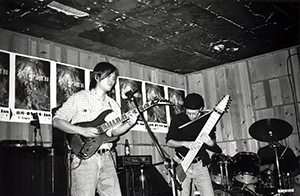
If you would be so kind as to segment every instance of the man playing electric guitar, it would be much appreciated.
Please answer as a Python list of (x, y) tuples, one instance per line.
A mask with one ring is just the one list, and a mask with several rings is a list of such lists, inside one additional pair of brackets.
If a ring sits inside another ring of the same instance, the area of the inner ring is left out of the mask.
[[(198, 142), (195, 141), (197, 137), (211, 115), (202, 111), (204, 107), (204, 101), (201, 95), (194, 93), (187, 95), (185, 99), (184, 98), (185, 113), (181, 113), (173, 117), (166, 138), (167, 145), (172, 148), (175, 148), (176, 156), (175, 161), (179, 161), (183, 159), (189, 151), (191, 149), (198, 148), (202, 145), (202, 146), (197, 154), (186, 172), (186, 176), (181, 185), (182, 190), (181, 192), (181, 196), (191, 196), (192, 185), (200, 192), (201, 196), (214, 196), (214, 192), (210, 176), (207, 165), (208, 166), (210, 162), (209, 153), (205, 150), (209, 150), (215, 153), (221, 153), (221, 149), (216, 143), (215, 126), (212, 130), (209, 135), (205, 135), (201, 138), (204, 143), (203, 145)], [(197, 118), (200, 119), (187, 125), (188, 126), (183, 126)], [(201, 118), (198, 118), (202, 115), (205, 115)]]
[[(128, 119), (117, 126), (107, 130), (103, 134), (103, 129), (93, 126), (79, 126), (84, 122), (91, 122), (99, 116), (105, 121), (110, 121), (119, 117), (121, 117), (121, 111), (119, 106), (114, 99), (110, 98), (107, 94), (112, 89), (115, 84), (117, 75), (117, 71), (116, 67), (109, 63), (105, 62), (101, 62), (96, 65), (91, 75), (90, 90), (82, 90), (72, 95), (62, 106), (56, 113), (53, 119), (53, 126), (69, 134), (80, 135), (86, 138), (98, 138), (101, 136), (113, 137), (126, 133), (137, 121), (138, 113), (128, 113)], [(99, 195), (114, 196), (121, 196), (121, 192), (117, 174), (110, 150), (112, 143), (104, 142), (98, 147), (96, 152), (86, 159), (80, 159), (80, 156), (75, 156), (71, 164), (71, 168), (76, 168), (71, 171), (71, 178), (70, 187), (72, 196), (94, 196), (96, 191), (97, 191)], [(84, 158), (84, 153), (80, 155)]]

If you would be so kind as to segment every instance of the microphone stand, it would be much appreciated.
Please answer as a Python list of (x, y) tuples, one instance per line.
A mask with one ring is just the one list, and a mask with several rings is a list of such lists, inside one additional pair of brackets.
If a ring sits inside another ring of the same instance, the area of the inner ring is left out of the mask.
[(176, 180), (175, 168), (177, 165), (171, 158), (166, 156), (162, 148), (159, 144), (156, 137), (155, 136), (145, 118), (143, 114), (139, 109), (139, 107), (137, 101), (134, 96), (131, 96), (131, 99), (134, 103), (136, 107), (138, 112), (144, 123), (148, 133), (156, 147), (161, 157), (164, 161), (165, 164), (164, 164), (168, 171), (171, 177), (172, 181), (172, 188), (173, 196), (177, 196), (177, 194), (176, 187), (180, 192), (182, 189), (182, 188), (177, 179)]

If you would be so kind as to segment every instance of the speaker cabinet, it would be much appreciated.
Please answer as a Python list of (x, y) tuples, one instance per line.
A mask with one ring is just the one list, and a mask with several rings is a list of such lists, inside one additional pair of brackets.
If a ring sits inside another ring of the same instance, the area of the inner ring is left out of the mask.
[(118, 175), (122, 193), (123, 196), (172, 196), (172, 191), (168, 184), (165, 180), (157, 170), (153, 164), (152, 166), (151, 156), (137, 156), (117, 157), (118, 167)]
[(15, 196), (46, 196), (67, 195), (67, 182), (66, 169), (64, 165), (60, 164), (62, 161), (53, 148), (18, 146), (3, 145), (1, 141), (0, 148), (0, 195)]

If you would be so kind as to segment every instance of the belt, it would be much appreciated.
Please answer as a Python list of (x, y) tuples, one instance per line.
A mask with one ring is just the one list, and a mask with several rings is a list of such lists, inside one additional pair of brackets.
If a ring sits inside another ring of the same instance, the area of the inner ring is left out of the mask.
[[(201, 161), (201, 157), (199, 156), (198, 156), (194, 158), (192, 162), (192, 163), (196, 163), (200, 161)], [(184, 158), (185, 157), (180, 154), (181, 153), (176, 152), (176, 155), (180, 160)]]
[(100, 149), (96, 152), (99, 154), (103, 154), (110, 151), (109, 149)]

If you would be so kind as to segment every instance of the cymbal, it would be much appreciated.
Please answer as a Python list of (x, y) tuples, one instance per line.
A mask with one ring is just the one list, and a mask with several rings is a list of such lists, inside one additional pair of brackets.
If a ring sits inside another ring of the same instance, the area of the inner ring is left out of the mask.
[(290, 135), (291, 135), (293, 129), (291, 125), (287, 122), (283, 120), (279, 119), (272, 118), (268, 119), (263, 119), (256, 122), (251, 125), (249, 129), (249, 133), (254, 139), (265, 142), (269, 142), (278, 141), (286, 138)]

